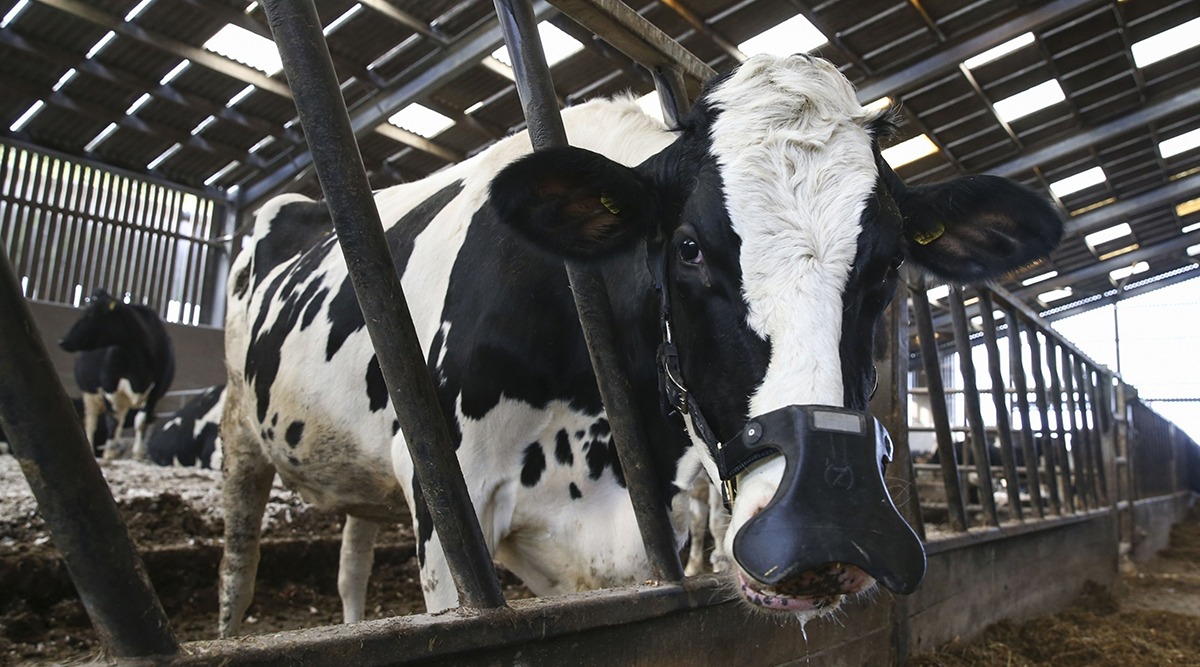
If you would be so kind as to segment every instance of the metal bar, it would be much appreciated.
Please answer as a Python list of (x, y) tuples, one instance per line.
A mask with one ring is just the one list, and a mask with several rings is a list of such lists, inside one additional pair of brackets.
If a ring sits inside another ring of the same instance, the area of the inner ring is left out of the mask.
[(682, 74), (675, 67), (657, 66), (652, 69), (652, 74), (664, 119), (669, 127), (679, 127), (679, 120), (687, 114), (690, 108), (690, 104)]
[(92, 453), (80, 423), (59, 380), (27, 306), (6, 253), (0, 254), (0, 351), (0, 418), (12, 452), (20, 463), (48, 529), (99, 636), (114, 656), (124, 658), (174, 654), (179, 649), (166, 617)]
[(578, 23), (601, 37), (615, 48), (642, 65), (652, 70), (660, 65), (677, 68), (684, 77), (688, 91), (695, 96), (703, 84), (717, 73), (702, 60), (681, 46), (656, 26), (619, 0), (552, 0), (551, 4)]
[[(630, 380), (614, 336), (615, 324), (603, 278), (594, 267), (567, 262), (566, 269), (612, 434), (654, 578), (661, 580), (680, 580), (683, 574), (665, 500), (667, 496), (659, 486), (640, 415), (630, 396)], [(567, 140), (536, 25), (531, 3), (527, 0), (494, 0), (513, 66), (518, 90), (534, 150), (566, 145)]]
[(885, 478), (890, 496), (896, 501), (897, 509), (923, 541), (926, 535), (918, 497), (909, 440), (908, 417), (908, 377), (907, 364), (898, 363), (900, 359), (907, 359), (909, 355), (908, 310), (908, 290), (906, 281), (899, 281), (896, 293), (884, 314), (878, 332), (883, 338), (883, 346), (877, 346), (876, 364), (878, 381), (877, 391), (870, 399), (870, 412), (878, 417), (890, 434), (893, 444), (893, 456)]
[(1085, 382), (1082, 361), (1072, 357), (1072, 371), (1081, 431), (1079, 446), (1084, 464), (1084, 468), (1086, 476), (1086, 491), (1093, 508), (1100, 508), (1100, 501), (1096, 486), (1097, 482), (1096, 462), (1092, 446), (1094, 428), (1089, 413), (1089, 405), (1088, 388)]
[(1106, 422), (1111, 424), (1110, 420), (1105, 420), (1105, 411), (1110, 409), (1100, 384), (1105, 376), (1102, 371), (1085, 364), (1086, 380), (1091, 401), (1094, 427), (1093, 432), (1093, 449), (1097, 464), (1097, 472), (1101, 505), (1109, 505), (1112, 495), (1108, 487), (1108, 478), (1107, 471), (1111, 462), (1105, 451), (1104, 442), (1104, 432)]
[(917, 276), (912, 292), (914, 314), (917, 324), (920, 350), (929, 390), (930, 409), (934, 419), (935, 431), (945, 493), (949, 510), (948, 517), (951, 530), (965, 532), (968, 526), (958, 472), (941, 372), (938, 350), (924, 278)]
[[(1082, 428), (1078, 421), (1078, 402), (1075, 395), (1073, 363), (1068, 352), (1063, 349), (1060, 354), (1061, 374), (1067, 410), (1067, 419), (1065, 424), (1069, 434), (1070, 453), (1074, 472), (1074, 489), (1082, 509), (1086, 511), (1090, 506), (1087, 492), (1088, 480), (1087, 462), (1084, 456), (1084, 449), (1080, 444)], [(1064, 446), (1068, 438), (1064, 437)]]
[(1021, 417), (1021, 444), (1024, 455), (1026, 476), (1030, 489), (1031, 503), (1039, 519), (1045, 517), (1045, 509), (1041, 491), (1041, 481), (1039, 459), (1035, 448), (1031, 420), (1031, 410), (1027, 380), (1025, 373), (1021, 341), (1021, 323), (1014, 308), (1005, 310), (1009, 328), (1008, 334), (1010, 357), (1010, 371), (1015, 389), (1018, 413)]
[(503, 607), (505, 602), (449, 435), (390, 254), (313, 1), (266, 0), (263, 4), (283, 62), (318, 175), (332, 215), (340, 247), (361, 309), (370, 315), (364, 319), (413, 462), (416, 479), (429, 508), (462, 604), (480, 608)]
[[(1020, 481), (1017, 473), (1013, 442), (1013, 437), (1006, 398), (1006, 387), (1001, 368), (992, 299), (988, 289), (979, 289), (978, 293), (981, 304), (982, 327), (988, 360), (988, 368), (992, 389), (991, 393), (995, 410), (1003, 466), (1007, 484), (1007, 493), (1014, 517), (1023, 522), (1024, 516), (1020, 496)], [(1010, 319), (1010, 337), (1012, 323)]]
[(1053, 445), (1053, 439), (1049, 416), (1048, 390), (1044, 372), (1041, 345), (1036, 327), (1030, 327), (1027, 332), (1027, 339), (1031, 354), (1031, 368), (1035, 384), (1035, 400), (1040, 417), (1042, 441), (1042, 452), (1045, 462), (1045, 469), (1052, 507), (1056, 514), (1063, 514), (1062, 502), (1059, 490), (1056, 466), (1057, 454)]
[(1063, 401), (1062, 386), (1058, 370), (1057, 359), (1059, 352), (1066, 348), (1060, 348), (1053, 339), (1048, 337), (1046, 343), (1046, 366), (1048, 373), (1051, 404), (1055, 417), (1055, 425), (1058, 437), (1052, 442), (1059, 465), (1059, 471), (1063, 488), (1064, 502), (1068, 512), (1077, 512), (1072, 479), (1071, 462), (1067, 454), (1066, 441), (1067, 427), (1063, 412)]
[(977, 381), (966, 319), (962, 288), (951, 285), (948, 299), (952, 316), (956, 350), (959, 356), (959, 365), (964, 384), (964, 395), (968, 423), (971, 428), (971, 441), (975, 456), (975, 464), (978, 476), (980, 502), (984, 510), (985, 521), (991, 525), (999, 526), (999, 519), (995, 502), (985, 425), (982, 415)]

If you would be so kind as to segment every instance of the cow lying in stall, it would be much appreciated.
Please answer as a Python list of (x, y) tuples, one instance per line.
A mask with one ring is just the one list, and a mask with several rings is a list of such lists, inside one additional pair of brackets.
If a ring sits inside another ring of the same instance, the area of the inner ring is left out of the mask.
[[(99, 421), (110, 404), (115, 415), (115, 425), (104, 448), (104, 459), (116, 459), (124, 453), (120, 437), (129, 410), (135, 411), (133, 458), (146, 460), (145, 430), (154, 419), (157, 402), (167, 392), (174, 377), (175, 367), (173, 344), (158, 313), (146, 306), (125, 304), (101, 289), (97, 289), (89, 299), (82, 315), (58, 344), (67, 352), (79, 352), (74, 365), (75, 378), (82, 393), (85, 431), (91, 439)], [(92, 441), (93, 449), (99, 445)]]
[[(562, 265), (564, 256), (592, 262), (605, 275), (622, 345), (668, 504), (677, 508), (697, 472), (737, 484), (725, 545), (741, 595), (755, 607), (812, 617), (875, 584), (910, 593), (924, 574), (923, 546), (895, 511), (881, 480), (891, 441), (866, 410), (872, 380), (874, 331), (906, 259), (946, 280), (983, 281), (1046, 254), (1061, 238), (1061, 216), (1043, 199), (1007, 180), (976, 175), (942, 184), (907, 188), (880, 157), (878, 140), (891, 130), (892, 116), (863, 109), (846, 79), (823, 59), (756, 57), (710, 83), (680, 127), (668, 131), (627, 100), (591, 102), (563, 113), (571, 147), (532, 154), (524, 132), (431, 177), (376, 193), (377, 206), (489, 549), (537, 595), (554, 594), (645, 581), (649, 571)], [(431, 612), (456, 606), (459, 601), (365, 328), (323, 203), (285, 194), (262, 208), (248, 244), (231, 269), (226, 336), (229, 391), (222, 434), (225, 448), (225, 554), (221, 568), (220, 632), (236, 635), (253, 592), (261, 516), (275, 473), (313, 504), (346, 512), (339, 585), (346, 622), (361, 619), (377, 526), (411, 508), (426, 606)]]
[(151, 461), (162, 466), (178, 465), (220, 469), (221, 445), (219, 434), (220, 420), (224, 410), (225, 388), (223, 384), (208, 388), (190, 400), (151, 434), (148, 443), (148, 454)]

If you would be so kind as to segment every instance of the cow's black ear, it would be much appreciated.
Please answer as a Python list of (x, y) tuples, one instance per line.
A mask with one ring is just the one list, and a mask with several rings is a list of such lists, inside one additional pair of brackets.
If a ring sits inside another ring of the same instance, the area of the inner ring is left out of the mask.
[(1063, 215), (1053, 204), (1023, 186), (1007, 179), (991, 176), (967, 176), (936, 185), (906, 187), (890, 173), (890, 189), (903, 217), (908, 254), (912, 261), (939, 277), (962, 283), (984, 281), (1017, 269), (1046, 255), (1058, 245), (1063, 233)]
[(597, 258), (628, 247), (638, 239), (653, 231), (652, 194), (646, 182), (632, 169), (591, 151), (572, 147), (559, 147), (539, 151), (523, 157), (505, 168), (493, 179), (490, 189), (490, 201), (500, 220), (548, 251), (567, 257), (579, 259)]

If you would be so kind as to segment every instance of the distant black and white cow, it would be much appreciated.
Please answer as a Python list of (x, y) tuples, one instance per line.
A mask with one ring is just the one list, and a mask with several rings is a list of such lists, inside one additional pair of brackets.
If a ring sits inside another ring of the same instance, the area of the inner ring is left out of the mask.
[(219, 431), (221, 417), (224, 410), (225, 384), (208, 388), (187, 402), (183, 407), (151, 434), (148, 443), (148, 454), (151, 461), (162, 466), (180, 465), (185, 466), (198, 465), (203, 468), (220, 468), (221, 450)]
[(153, 420), (156, 404), (169, 388), (175, 373), (174, 347), (163, 323), (152, 307), (126, 304), (99, 288), (91, 296), (81, 317), (59, 343), (63, 350), (79, 353), (74, 364), (75, 378), (82, 393), (85, 430), (90, 439), (95, 431), (97, 422), (107, 412), (106, 401), (114, 410), (116, 422), (104, 452), (105, 459), (118, 458), (122, 453), (120, 440), (127, 413), (132, 409), (136, 412), (134, 424), (135, 436), (133, 454), (136, 459), (146, 459), (145, 432), (147, 424)]
[[(875, 584), (910, 592), (924, 573), (922, 546), (895, 511), (883, 487), (880, 464), (890, 456), (890, 440), (865, 411), (872, 382), (874, 329), (895, 288), (897, 268), (905, 258), (940, 276), (959, 281), (985, 280), (1047, 253), (1062, 235), (1059, 214), (1041, 198), (1004, 179), (977, 176), (933, 186), (905, 187), (881, 158), (877, 140), (891, 129), (892, 116), (863, 109), (846, 79), (827, 61), (801, 57), (755, 57), (709, 84), (679, 128), (667, 130), (627, 100), (591, 102), (563, 113), (572, 147), (531, 154), (526, 134), (505, 139), (482, 154), (421, 181), (380, 191), (375, 199), (490, 553), (542, 595), (645, 581), (649, 569), (562, 266), (563, 256), (588, 260), (605, 275), (624, 352), (668, 504), (686, 502), (682, 493), (700, 470), (737, 483), (726, 544), (743, 597), (764, 609), (816, 615)], [(262, 208), (249, 243), (232, 267), (226, 332), (229, 392), (224, 423), (226, 531), (221, 590), (221, 632), (235, 634), (252, 595), (261, 514), (275, 473), (312, 503), (347, 512), (339, 584), (346, 621), (361, 619), (376, 527), (411, 507), (426, 605), (431, 612), (457, 605), (457, 595), (393, 412), (324, 204), (286, 194)]]

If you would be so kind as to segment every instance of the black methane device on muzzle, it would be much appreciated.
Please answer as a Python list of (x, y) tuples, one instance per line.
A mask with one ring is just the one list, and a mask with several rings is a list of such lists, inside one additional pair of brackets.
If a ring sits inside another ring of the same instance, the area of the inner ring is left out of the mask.
[(730, 481), (756, 461), (780, 453), (786, 462), (782, 480), (771, 502), (739, 529), (733, 544), (733, 556), (745, 572), (763, 584), (774, 585), (824, 565), (843, 563), (857, 566), (892, 591), (905, 595), (914, 591), (924, 577), (926, 562), (922, 543), (896, 509), (884, 484), (883, 468), (892, 459), (892, 443), (886, 430), (875, 418), (865, 412), (830, 406), (790, 405), (751, 419), (736, 437), (719, 447), (717, 464), (723, 479)]

